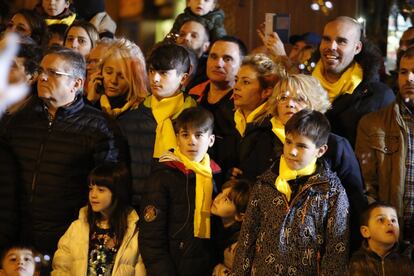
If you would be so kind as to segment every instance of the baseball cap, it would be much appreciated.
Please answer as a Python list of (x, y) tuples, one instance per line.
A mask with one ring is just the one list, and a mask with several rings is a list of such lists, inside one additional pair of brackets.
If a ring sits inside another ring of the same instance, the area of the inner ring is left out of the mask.
[(289, 43), (293, 45), (297, 42), (300, 41), (305, 41), (306, 44), (314, 46), (318, 46), (318, 45), (321, 41), (321, 37), (319, 34), (312, 32), (308, 32), (301, 35), (293, 35), (289, 37)]

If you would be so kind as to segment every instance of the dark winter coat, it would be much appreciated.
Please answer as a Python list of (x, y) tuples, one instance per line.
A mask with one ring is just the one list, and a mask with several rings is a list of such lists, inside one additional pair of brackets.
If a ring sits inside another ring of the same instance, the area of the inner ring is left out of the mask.
[(364, 242), (360, 249), (354, 253), (350, 261), (349, 272), (349, 276), (364, 276), (368, 275), (373, 276), (414, 276), (414, 264), (411, 258), (412, 257), (413, 249), (411, 245), (405, 245), (400, 248), (397, 244), (389, 254), (382, 258), (369, 249), (367, 242)]
[[(118, 122), (123, 135), (126, 140), (129, 147), (129, 160), (131, 169), (132, 183), (132, 206), (138, 210), (141, 196), (146, 192), (146, 180), (151, 172), (151, 167), (158, 161), (153, 158), (157, 124), (147, 101), (142, 102), (137, 109), (131, 110), (118, 117)], [(187, 96), (185, 99), (186, 102), (194, 100)], [(195, 101), (193, 105), (196, 105)]]
[[(195, 175), (192, 171), (186, 170), (183, 164), (177, 161), (170, 161), (157, 164), (148, 180), (147, 191), (142, 198), (139, 223), (140, 227), (139, 240), (139, 245), (148, 276), (178, 275), (182, 276), (189, 275), (211, 275), (213, 266), (213, 245), (210, 239), (202, 239), (194, 237), (195, 186)], [(219, 171), (219, 167), (215, 163), (211, 162), (213, 173)]]
[(201, 21), (202, 23), (207, 29), (209, 31), (210, 41), (214, 41), (221, 37), (226, 35), (226, 31), (224, 27), (224, 19), (225, 15), (223, 10), (217, 9), (206, 14), (207, 15), (199, 16), (194, 14), (188, 6), (183, 13), (179, 14), (176, 18), (173, 26), (170, 33), (178, 34), (183, 24), (187, 21), (192, 19), (196, 21)]
[(265, 172), (274, 163), (276, 154), (275, 151), (276, 144), (280, 142), (272, 131), (272, 127), (269, 116), (259, 123), (248, 123), (243, 137), (240, 137), (240, 141), (237, 148), (238, 154), (238, 164), (235, 166), (243, 171), (242, 177), (254, 181), (257, 179), (255, 178)]
[(330, 171), (326, 163), (319, 165), (316, 174), (306, 177), (302, 177), (289, 182), (295, 192), (289, 204), (286, 196), (278, 191), (275, 186), (278, 169), (278, 163), (258, 178), (258, 182), (254, 185), (241, 229), (233, 270), (236, 275), (298, 275), (341, 275), (346, 268), (348, 257), (348, 201), (345, 191), (336, 175)]
[(201, 106), (212, 112), (214, 119), (214, 128), (213, 132), (215, 135), (215, 142), (213, 146), (209, 151), (211, 158), (217, 162), (221, 168), (223, 173), (222, 183), (224, 180), (224, 174), (237, 165), (238, 156), (237, 151), (237, 147), (240, 141), (240, 136), (235, 126), (234, 117), (234, 103), (231, 98), (233, 93), (232, 89), (221, 99), (217, 103), (211, 104), (208, 101), (208, 93), (210, 89), (210, 83), (206, 84), (208, 85), (202, 84), (199, 86), (205, 85), (205, 89), (200, 93), (198, 101)]
[(121, 160), (118, 140), (103, 113), (85, 104), (80, 96), (70, 106), (58, 108), (53, 120), (49, 115), (45, 106), (39, 98), (35, 97), (21, 110), (13, 115), (0, 129), (0, 138), (10, 147), (17, 159), (21, 184), (23, 188), (19, 192), (20, 196), (21, 224), (20, 228), (23, 232), (22, 239), (34, 242), (34, 247), (44, 253), (52, 254), (55, 250), (58, 240), (65, 231), (72, 221), (76, 219), (78, 211), (87, 201), (88, 195), (88, 187), (87, 176), (93, 167), (104, 162), (117, 162)]
[(0, 214), (0, 250), (2, 251), (6, 247), (17, 242), (19, 232), (18, 221), (18, 192), (19, 188), (18, 173), (18, 166), (14, 155), (10, 150), (8, 146), (0, 141)]

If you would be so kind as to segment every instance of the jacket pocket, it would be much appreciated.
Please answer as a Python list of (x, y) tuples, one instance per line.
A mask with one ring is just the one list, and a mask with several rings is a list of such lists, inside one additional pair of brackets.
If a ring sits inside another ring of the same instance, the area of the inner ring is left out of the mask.
[(372, 148), (382, 153), (383, 154), (392, 154), (398, 152), (400, 145), (399, 136), (395, 135), (373, 135), (371, 136), (370, 137), (370, 143)]

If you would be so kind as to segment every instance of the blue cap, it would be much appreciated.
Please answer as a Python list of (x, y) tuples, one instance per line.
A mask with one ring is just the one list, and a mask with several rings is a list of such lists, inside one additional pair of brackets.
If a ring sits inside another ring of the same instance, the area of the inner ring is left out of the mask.
[(317, 46), (319, 45), (321, 41), (321, 37), (319, 34), (312, 32), (308, 32), (301, 35), (293, 35), (289, 37), (289, 43), (293, 45), (297, 42), (299, 41), (303, 41), (308, 45)]

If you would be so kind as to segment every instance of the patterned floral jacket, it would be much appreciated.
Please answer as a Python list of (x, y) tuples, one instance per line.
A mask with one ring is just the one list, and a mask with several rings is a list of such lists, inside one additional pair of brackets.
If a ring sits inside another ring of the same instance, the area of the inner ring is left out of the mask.
[(300, 178), (289, 182), (292, 188), (298, 187), (296, 193), (288, 203), (286, 196), (278, 191), (274, 184), (277, 176), (278, 162), (260, 177), (254, 187), (251, 195), (239, 238), (239, 244), (233, 269), (234, 275), (341, 275), (345, 272), (348, 260), (349, 231), (348, 227), (349, 215), (348, 211), (349, 205), (345, 191), (335, 173), (330, 170), (325, 162), (319, 163), (317, 171), (314, 175)]

